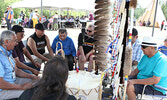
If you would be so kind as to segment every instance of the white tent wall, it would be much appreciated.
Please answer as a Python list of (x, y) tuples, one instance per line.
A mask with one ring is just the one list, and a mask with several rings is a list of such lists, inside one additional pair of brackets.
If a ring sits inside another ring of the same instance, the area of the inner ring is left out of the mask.
[(161, 26), (161, 24), (164, 19), (166, 23), (166, 19), (162, 10), (159, 4), (157, 10), (157, 15), (156, 20), (158, 23), (160, 28)]
[[(150, 7), (149, 5), (145, 12), (141, 18), (141, 21), (143, 22), (145, 22), (143, 21), (148, 22), (149, 19), (151, 23), (150, 27), (151, 26), (153, 26), (154, 18), (155, 14), (156, 0), (152, 0), (151, 5), (150, 3)], [(164, 19), (165, 21), (165, 17), (159, 4), (158, 2), (157, 12), (156, 16), (158, 16), (156, 18), (155, 27), (161, 27), (161, 24)]]

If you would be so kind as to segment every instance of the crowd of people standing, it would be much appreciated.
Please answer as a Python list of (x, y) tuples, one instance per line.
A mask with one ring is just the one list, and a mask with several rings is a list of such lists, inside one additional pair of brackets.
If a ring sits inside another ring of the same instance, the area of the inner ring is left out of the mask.
[(37, 23), (43, 23), (45, 27), (49, 30), (57, 30), (62, 27), (79, 27), (81, 28), (82, 26), (86, 27), (85, 24), (88, 21), (93, 21), (94, 19), (92, 12), (91, 14), (90, 12), (89, 16), (84, 16), (84, 15), (80, 17), (81, 16), (76, 16), (76, 17), (72, 15), (71, 16), (67, 16), (59, 15), (56, 11), (54, 15), (47, 16), (43, 15), (41, 19), (41, 16), (39, 14), (37, 9), (33, 11), (34, 10), (30, 10), (29, 15), (26, 15), (22, 10), (20, 13), (18, 17), (19, 18), (14, 18), (14, 13), (12, 9), (13, 8), (9, 6), (8, 8), (7, 6), (7, 11), (4, 12), (4, 18), (2, 20), (2, 26), (6, 24), (7, 25), (7, 29), (10, 30), (11, 30), (11, 26), (12, 24), (15, 25), (15, 24), (18, 25), (28, 28), (34, 28)]

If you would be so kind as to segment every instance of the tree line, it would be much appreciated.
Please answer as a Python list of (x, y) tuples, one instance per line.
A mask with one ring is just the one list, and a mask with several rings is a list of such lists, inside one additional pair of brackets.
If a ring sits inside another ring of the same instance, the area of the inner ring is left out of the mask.
[[(22, 0), (0, 0), (0, 19), (2, 19), (4, 15), (4, 11), (5, 12), (7, 7), (13, 3), (20, 1)], [(29, 17), (30, 13), (30, 9), (24, 8), (15, 8), (13, 9), (14, 13), (14, 18), (18, 19), (16, 18), (18, 18), (21, 11), (23, 11), (25, 15)], [(135, 10), (134, 15), (136, 18), (137, 19), (142, 15), (143, 15), (146, 9), (147, 8), (142, 8), (139, 4), (138, 6)], [(161, 1), (159, 2), (161, 6), (161, 7), (166, 19), (167, 19), (167, 1), (163, 1), (159, 0)], [(56, 8), (56, 10), (51, 9), (53, 10), (44, 9), (43, 11), (43, 15), (44, 15), (48, 17), (49, 17), (55, 14), (55, 12), (59, 12)], [(78, 12), (74, 11), (69, 11), (69, 16), (73, 15), (74, 16), (78, 16), (87, 15), (88, 12), (82, 11), (76, 11)], [(66, 10), (61, 11), (60, 9), (60, 14), (64, 16), (65, 15), (67, 15), (67, 10)], [(39, 10), (39, 15), (40, 13), (40, 8)]]

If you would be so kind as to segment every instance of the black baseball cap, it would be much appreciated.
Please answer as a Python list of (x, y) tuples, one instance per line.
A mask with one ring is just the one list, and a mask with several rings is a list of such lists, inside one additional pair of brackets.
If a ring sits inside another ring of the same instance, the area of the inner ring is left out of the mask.
[(12, 28), (12, 32), (13, 31), (17, 34), (19, 32), (24, 32), (24, 28), (23, 27), (18, 25), (14, 25)]
[(41, 23), (37, 23), (39, 24), (36, 24), (35, 29), (41, 30), (41, 31), (45, 30), (45, 26)]

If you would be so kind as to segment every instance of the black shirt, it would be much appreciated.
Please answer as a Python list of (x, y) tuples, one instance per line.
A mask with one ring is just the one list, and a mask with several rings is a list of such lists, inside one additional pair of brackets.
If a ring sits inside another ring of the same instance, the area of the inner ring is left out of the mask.
[[(34, 33), (34, 34), (30, 36), (35, 42), (36, 44), (37, 50), (40, 54), (44, 54), (45, 52), (45, 47), (47, 44), (46, 39), (44, 34), (41, 38), (37, 37), (36, 33)], [(27, 45), (26, 47), (32, 56), (33, 55), (34, 55), (30, 47)], [(28, 39), (29, 39), (29, 38), (28, 37)]]
[[(79, 46), (83, 46), (84, 53), (85, 55), (93, 49), (93, 43), (95, 40), (94, 41), (93, 36), (89, 37), (86, 35), (83, 36), (83, 33), (80, 33), (78, 39), (78, 49), (79, 47)], [(83, 39), (84, 37), (84, 41)], [(85, 32), (85, 34), (86, 34), (86, 33)]]
[[(31, 100), (32, 97), (34, 93), (37, 88), (38, 87), (35, 87), (24, 91), (20, 97), (19, 96), (19, 100)], [(55, 100), (56, 95), (51, 94), (46, 97), (41, 100)], [(74, 96), (70, 95), (69, 96), (67, 99), (68, 100), (77, 100)]]

